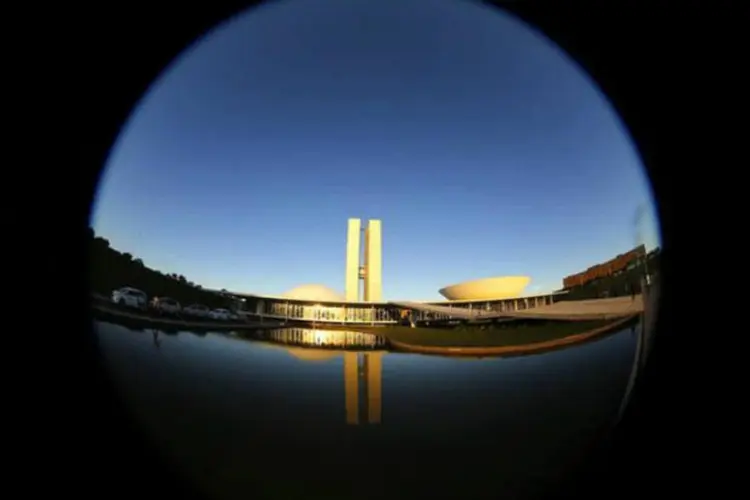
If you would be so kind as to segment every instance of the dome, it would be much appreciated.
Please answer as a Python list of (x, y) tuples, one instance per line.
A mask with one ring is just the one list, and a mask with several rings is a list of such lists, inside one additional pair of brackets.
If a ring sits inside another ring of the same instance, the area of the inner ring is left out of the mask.
[(496, 277), (473, 280), (456, 284), (440, 289), (438, 292), (449, 300), (472, 300), (512, 298), (520, 296), (531, 280), (528, 276), (505, 276), (503, 277)]
[(285, 293), (281, 296), (288, 299), (315, 302), (344, 302), (345, 298), (337, 292), (326, 286), (318, 284), (306, 284), (295, 287)]

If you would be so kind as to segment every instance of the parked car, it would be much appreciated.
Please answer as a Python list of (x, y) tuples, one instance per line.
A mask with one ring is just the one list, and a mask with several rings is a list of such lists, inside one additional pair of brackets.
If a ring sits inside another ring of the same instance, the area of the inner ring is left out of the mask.
[(200, 304), (193, 304), (183, 309), (183, 314), (198, 317), (204, 318), (209, 316), (210, 310), (207, 306)]
[(231, 314), (229, 310), (220, 308), (210, 311), (209, 316), (211, 319), (225, 321), (229, 321), (231, 318)]
[(143, 310), (147, 308), (148, 298), (145, 292), (131, 287), (123, 287), (112, 292), (112, 302), (119, 305)]
[(182, 308), (178, 301), (172, 298), (168, 297), (158, 297), (153, 300), (153, 306), (158, 312), (162, 313), (173, 314), (179, 314)]

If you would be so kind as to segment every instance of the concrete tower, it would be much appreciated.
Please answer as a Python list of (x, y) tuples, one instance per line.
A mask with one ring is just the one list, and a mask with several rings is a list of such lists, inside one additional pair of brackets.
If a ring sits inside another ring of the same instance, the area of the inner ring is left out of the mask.
[[(380, 220), (369, 220), (368, 225), (364, 232), (364, 245), (361, 245), (362, 235), (362, 225), (360, 219), (353, 218), (348, 220), (345, 283), (345, 296), (347, 301), (357, 302), (362, 300), (372, 302), (378, 302), (382, 300), (382, 225)], [(364, 295), (360, 298), (359, 285), (360, 280), (364, 280)], [(364, 246), (364, 256), (361, 255), (361, 246)]]
[(361, 227), (361, 219), (351, 218), (348, 221), (346, 252), (345, 289), (345, 297), (346, 301), (355, 302), (359, 300), (359, 273), (360, 251)]

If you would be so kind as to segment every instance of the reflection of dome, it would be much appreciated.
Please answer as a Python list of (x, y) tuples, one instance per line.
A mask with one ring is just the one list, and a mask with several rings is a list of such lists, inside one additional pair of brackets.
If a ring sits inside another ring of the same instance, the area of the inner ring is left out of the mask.
[(326, 286), (318, 284), (308, 284), (298, 286), (284, 293), (282, 297), (289, 299), (316, 302), (342, 302), (345, 300), (343, 296)]
[(341, 353), (335, 351), (318, 349), (300, 348), (287, 348), (287, 352), (298, 359), (306, 361), (326, 361), (338, 357)]
[(480, 279), (468, 281), (443, 288), (438, 292), (449, 300), (468, 300), (491, 299), (511, 298), (520, 296), (531, 280), (528, 276), (506, 276)]

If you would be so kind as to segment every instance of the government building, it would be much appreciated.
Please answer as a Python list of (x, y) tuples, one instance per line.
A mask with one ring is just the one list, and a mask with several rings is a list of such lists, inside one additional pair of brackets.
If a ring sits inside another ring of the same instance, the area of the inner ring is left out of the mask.
[(516, 311), (552, 304), (559, 296), (559, 292), (532, 296), (523, 294), (531, 279), (526, 276), (499, 276), (467, 281), (444, 287), (438, 291), (446, 300), (428, 302), (404, 301), (383, 301), (382, 296), (382, 224), (380, 220), (369, 220), (364, 228), (361, 219), (348, 219), (346, 242), (345, 279), (343, 295), (323, 285), (315, 284), (300, 285), (279, 296), (229, 292), (222, 293), (233, 299), (237, 310), (252, 319), (269, 319), (292, 323), (296, 322), (328, 324), (381, 325), (452, 320), (452, 311), (468, 310), (474, 312), (484, 311), (491, 312)]

